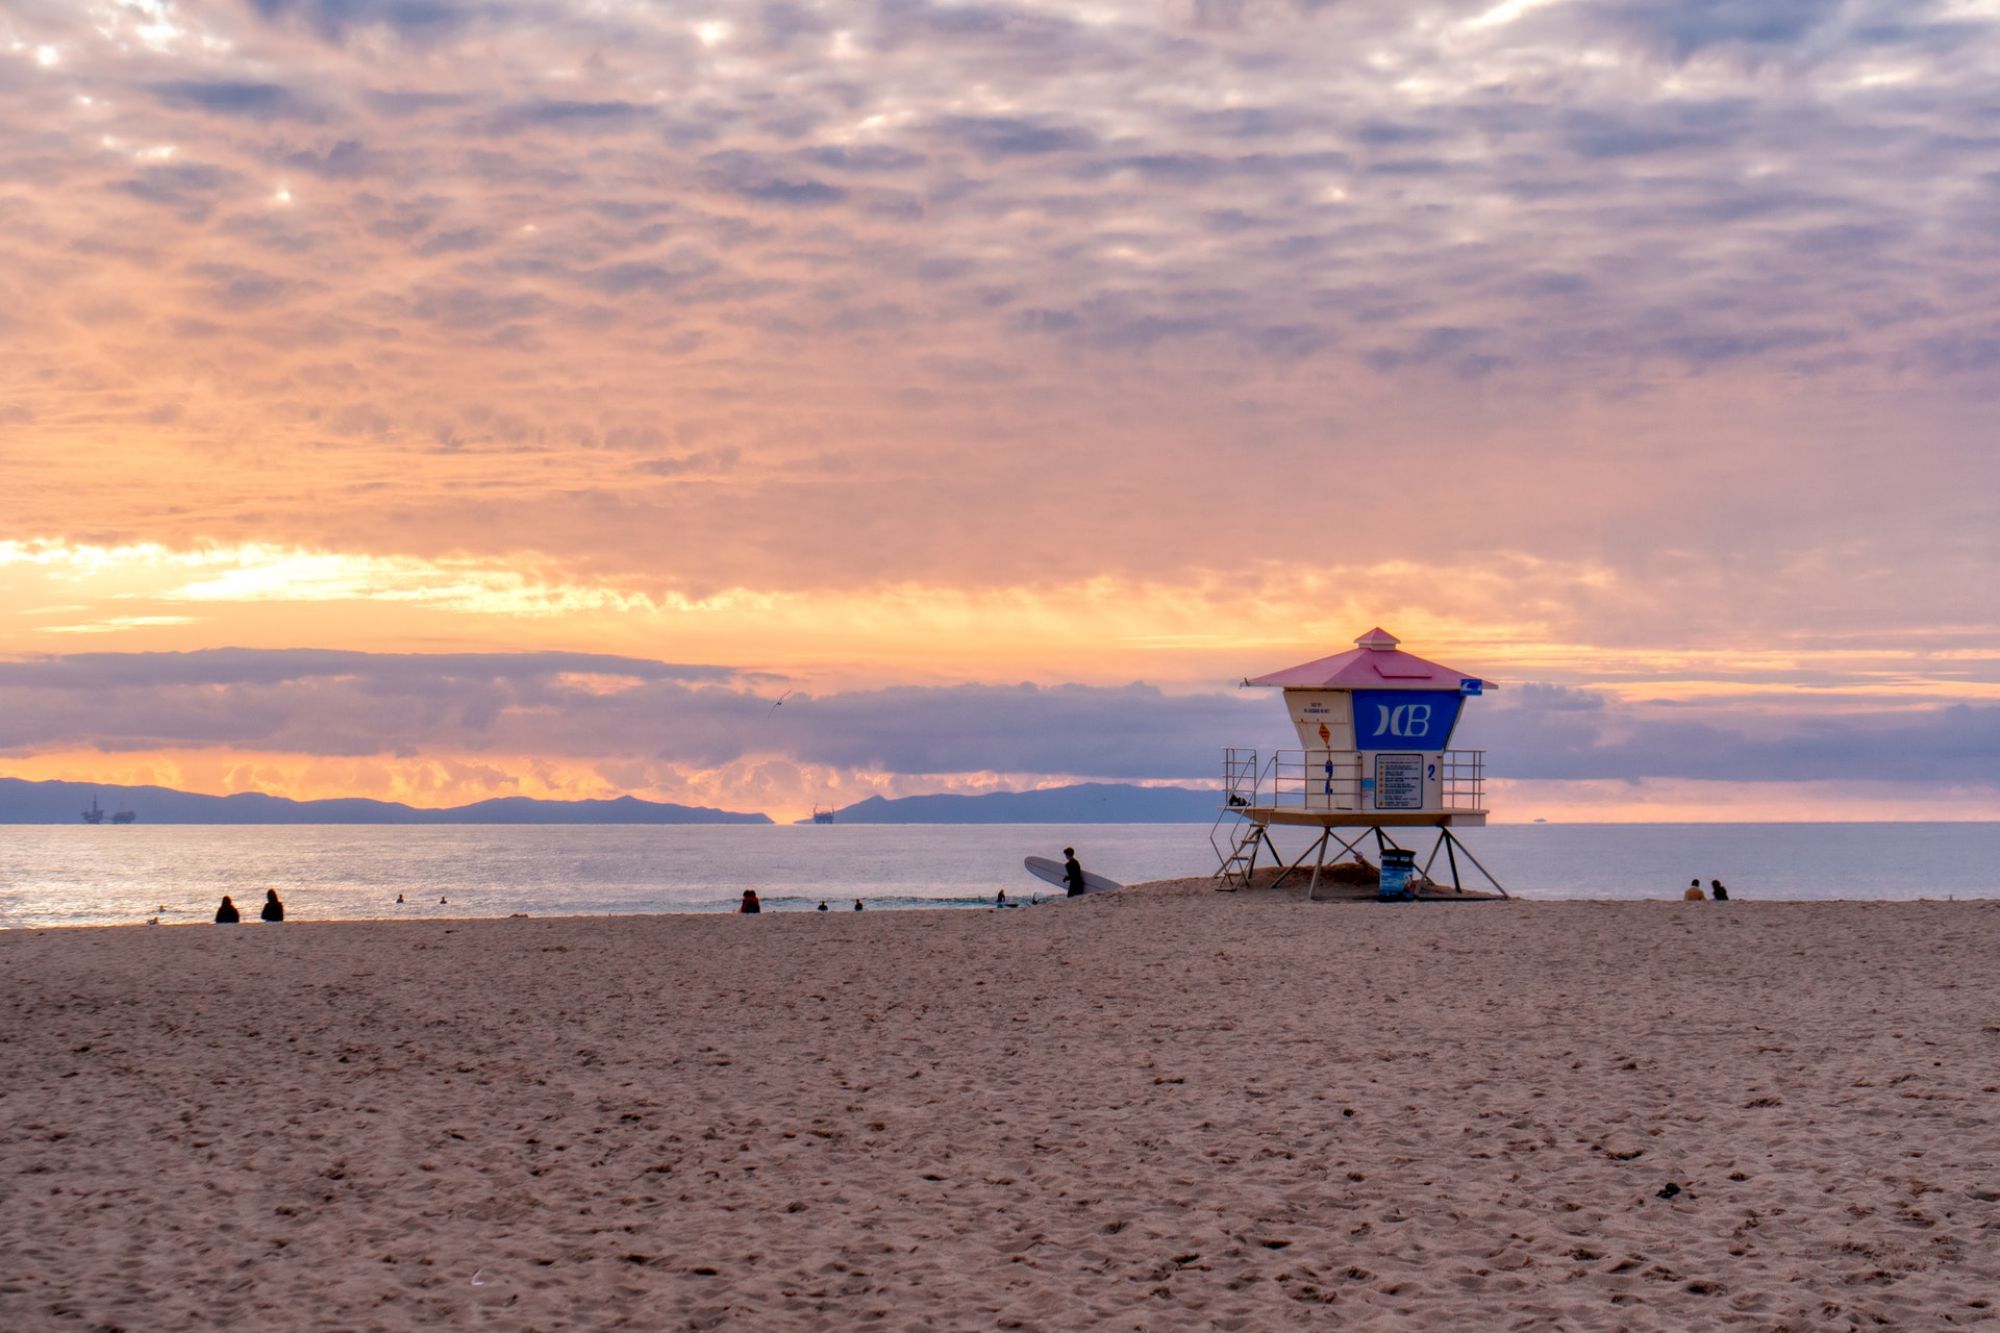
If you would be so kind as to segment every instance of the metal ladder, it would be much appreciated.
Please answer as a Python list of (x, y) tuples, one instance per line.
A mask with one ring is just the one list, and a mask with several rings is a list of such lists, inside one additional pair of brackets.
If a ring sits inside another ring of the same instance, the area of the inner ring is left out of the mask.
[[(1260, 766), (1258, 750), (1231, 747), (1224, 750), (1223, 796), (1225, 802), (1210, 830), (1210, 842), (1218, 857), (1219, 867), (1215, 877), (1225, 882), (1220, 891), (1232, 892), (1249, 886), (1259, 854), (1259, 845), (1270, 849), (1273, 858), (1281, 860), (1264, 826), (1248, 817), (1244, 812), (1256, 804), (1259, 791), (1269, 776), (1269, 765)], [(1220, 834), (1224, 823), (1233, 816), (1240, 824), (1225, 837)]]
[[(1267, 831), (1262, 824), (1246, 821), (1231, 839), (1229, 853), (1221, 858), (1216, 877), (1223, 880), (1228, 887), (1222, 890), (1232, 892), (1249, 886), (1256, 867), (1260, 847), (1270, 847)], [(1276, 857), (1276, 849), (1272, 847), (1272, 855)]]

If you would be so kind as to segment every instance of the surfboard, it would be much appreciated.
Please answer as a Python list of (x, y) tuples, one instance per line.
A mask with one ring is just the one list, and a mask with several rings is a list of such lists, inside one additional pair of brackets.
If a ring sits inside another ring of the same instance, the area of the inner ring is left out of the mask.
[[(1063, 862), (1046, 857), (1030, 856), (1024, 859), (1024, 867), (1032, 875), (1067, 892), (1067, 880)], [(1125, 886), (1087, 870), (1084, 872), (1085, 894), (1092, 894), (1118, 889)]]

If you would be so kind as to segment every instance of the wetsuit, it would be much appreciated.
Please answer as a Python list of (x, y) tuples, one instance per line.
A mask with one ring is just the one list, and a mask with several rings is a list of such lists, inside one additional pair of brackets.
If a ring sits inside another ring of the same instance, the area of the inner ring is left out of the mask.
[(1075, 857), (1071, 856), (1064, 862), (1064, 869), (1067, 886), (1067, 895), (1072, 897), (1085, 895), (1086, 889), (1083, 870)]

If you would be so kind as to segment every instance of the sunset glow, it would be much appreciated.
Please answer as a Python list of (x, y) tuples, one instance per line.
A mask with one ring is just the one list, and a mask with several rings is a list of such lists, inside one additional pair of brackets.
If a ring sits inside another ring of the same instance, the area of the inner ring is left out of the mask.
[(2000, 629), (1995, 623), (2000, 155), (1988, 132), (2000, 33), (1991, 5), (1636, 6), (1584, 0), (1327, 5), (646, 5), (107, 0), (13, 8), (0, 26), (0, 775), (453, 804), (492, 795), (643, 796), (791, 816), (868, 795), (1112, 781), (1212, 782), (1219, 747), (1282, 739), (1282, 710), (1236, 682), (1388, 626), (1412, 649), (1503, 683), (1463, 739), (1491, 747), (1500, 819), (1991, 818), (2000, 794)]

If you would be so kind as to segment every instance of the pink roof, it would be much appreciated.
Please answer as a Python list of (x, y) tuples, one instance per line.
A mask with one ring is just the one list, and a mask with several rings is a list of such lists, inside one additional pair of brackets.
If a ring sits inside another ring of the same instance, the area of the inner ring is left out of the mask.
[(1352, 689), (1357, 688), (1440, 689), (1458, 690), (1462, 681), (1474, 678), (1456, 670), (1398, 650), (1399, 640), (1378, 626), (1355, 640), (1357, 647), (1348, 651), (1246, 680), (1247, 685), (1298, 688)]

